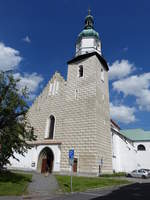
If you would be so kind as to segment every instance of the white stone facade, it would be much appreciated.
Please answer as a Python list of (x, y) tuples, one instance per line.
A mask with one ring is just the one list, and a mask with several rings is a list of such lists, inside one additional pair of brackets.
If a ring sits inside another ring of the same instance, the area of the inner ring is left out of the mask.
[[(112, 139), (112, 151), (113, 171), (116, 172), (129, 172), (133, 170), (142, 168), (149, 169), (150, 169), (150, 158), (149, 160), (150, 154), (150, 140), (144, 141), (132, 141), (121, 134), (119, 130), (113, 127), (112, 129), (111, 127)], [(141, 144), (145, 146), (145, 151), (139, 151), (138, 149), (138, 145), (142, 145)]]
[(42, 171), (38, 170), (38, 162), (40, 154), (43, 149), (47, 147), (50, 148), (53, 152), (55, 156), (54, 155), (53, 171), (55, 172), (59, 172), (60, 170), (60, 155), (61, 157), (60, 145), (48, 145), (44, 144), (46, 145), (34, 145), (32, 149), (28, 150), (28, 152), (24, 154), (24, 156), (18, 154), (14, 154), (15, 156), (19, 161), (15, 160), (17, 159), (10, 158), (11, 165), (7, 167), (9, 167), (11, 169), (15, 169), (29, 171), (37, 171), (41, 172)]
[(84, 54), (93, 52), (94, 51), (100, 54), (101, 56), (101, 43), (100, 41), (95, 39), (95, 38), (88, 37), (84, 37), (77, 45), (76, 43), (76, 56)]

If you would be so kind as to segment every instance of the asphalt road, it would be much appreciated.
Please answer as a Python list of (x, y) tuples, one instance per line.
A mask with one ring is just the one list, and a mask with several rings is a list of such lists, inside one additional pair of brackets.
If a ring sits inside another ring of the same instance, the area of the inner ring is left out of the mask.
[(150, 200), (150, 181), (141, 181), (141, 180), (136, 183), (135, 183), (125, 186), (118, 188), (114, 188), (97, 190), (93, 191), (71, 194), (67, 196), (53, 198), (53, 200)]
[(105, 196), (98, 197), (94, 198), (91, 199), (94, 200), (150, 200), (150, 183), (136, 183), (128, 186), (122, 187), (120, 189), (112, 191), (111, 193)]

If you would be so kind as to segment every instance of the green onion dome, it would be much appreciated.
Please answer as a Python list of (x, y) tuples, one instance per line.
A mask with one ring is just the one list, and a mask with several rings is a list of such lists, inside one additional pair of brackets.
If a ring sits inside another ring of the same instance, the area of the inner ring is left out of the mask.
[(78, 42), (84, 37), (96, 37), (94, 38), (99, 39), (99, 35), (98, 32), (97, 33), (94, 29), (94, 25), (93, 27), (94, 23), (94, 19), (92, 15), (90, 13), (90, 9), (88, 13), (88, 14), (85, 18), (85, 25), (83, 31), (78, 35), (77, 42)]
[(96, 37), (98, 39), (99, 39), (99, 35), (98, 32), (97, 32), (93, 29), (84, 29), (78, 36), (78, 38), (87, 37), (91, 37), (89, 36)]

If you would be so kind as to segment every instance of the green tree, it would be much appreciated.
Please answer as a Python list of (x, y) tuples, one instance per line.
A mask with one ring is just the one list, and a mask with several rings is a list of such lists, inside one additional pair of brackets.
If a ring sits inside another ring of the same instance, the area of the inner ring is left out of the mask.
[(29, 106), (28, 108), (27, 99), (28, 97), (27, 92), (27, 88), (24, 88), (24, 89), (20, 91), (19, 87), (18, 89), (18, 84), (19, 80), (15, 80), (12, 74), (4, 72), (0, 72), (0, 169), (2, 169), (4, 165), (5, 165), (9, 163), (9, 159), (11, 156), (16, 159), (17, 159), (14, 155), (15, 152), (24, 155), (25, 152), (31, 147), (28, 143), (28, 141), (32, 141), (36, 139), (33, 128), (28, 121), (26, 116)]

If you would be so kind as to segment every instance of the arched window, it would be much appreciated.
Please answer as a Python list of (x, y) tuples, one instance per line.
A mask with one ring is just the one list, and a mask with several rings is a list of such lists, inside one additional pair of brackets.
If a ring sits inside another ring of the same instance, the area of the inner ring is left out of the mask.
[(45, 135), (45, 139), (53, 139), (54, 134), (55, 122), (55, 117), (52, 115), (47, 119), (46, 124)]
[(83, 66), (81, 64), (79, 67), (79, 77), (83, 77)]
[(50, 117), (50, 122), (49, 135), (49, 139), (53, 139), (54, 132), (55, 120), (54, 116), (52, 114)]
[(144, 145), (140, 144), (139, 146), (138, 144), (137, 150), (140, 151), (145, 151), (146, 149)]
[(58, 94), (59, 86), (59, 82), (55, 80), (53, 83), (50, 83), (49, 90), (49, 95), (52, 96), (50, 95), (54, 95)]

